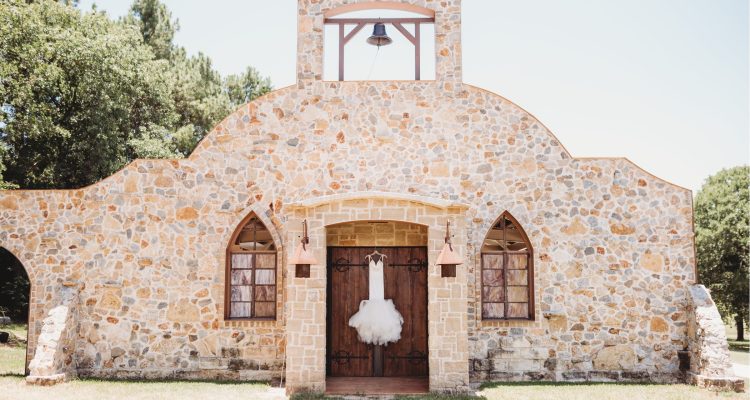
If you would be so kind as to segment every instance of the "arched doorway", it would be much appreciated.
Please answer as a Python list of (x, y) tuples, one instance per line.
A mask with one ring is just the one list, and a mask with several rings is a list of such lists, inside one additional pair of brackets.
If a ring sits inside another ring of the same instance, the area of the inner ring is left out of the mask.
[[(428, 231), (427, 226), (404, 222), (384, 221), (356, 221), (326, 226), (328, 291), (327, 298), (327, 353), (326, 368), (328, 377), (398, 377), (421, 378), (427, 388), (428, 364), (427, 274), (428, 264), (427, 257)], [(382, 260), (384, 297), (391, 300), (403, 318), (400, 340), (384, 345), (365, 344), (358, 336), (357, 330), (348, 325), (349, 318), (360, 310), (360, 301), (368, 299), (370, 293), (369, 270), (373, 265), (367, 261), (369, 255)]]
[(0, 343), (0, 375), (28, 375), (27, 365), (27, 350), (30, 285), (30, 281), (25, 269), (20, 261), (7, 249), (0, 247), (0, 317), (4, 320), (0, 322), (0, 338), (5, 343)]

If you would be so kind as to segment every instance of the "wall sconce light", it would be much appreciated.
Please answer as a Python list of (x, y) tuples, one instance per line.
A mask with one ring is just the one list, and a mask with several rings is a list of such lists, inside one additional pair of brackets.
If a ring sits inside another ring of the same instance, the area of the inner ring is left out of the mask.
[(300, 245), (296, 249), (294, 254), (290, 260), (290, 264), (295, 264), (295, 277), (300, 278), (310, 278), (310, 266), (313, 264), (317, 264), (317, 261), (310, 251), (308, 251), (307, 246), (309, 243), (309, 239), (307, 225), (307, 221), (303, 220), (303, 234)]
[(444, 246), (437, 259), (437, 264), (441, 266), (441, 277), (456, 277), (456, 266), (460, 265), (464, 262), (459, 255), (453, 250), (450, 236), (450, 222), (448, 221), (446, 225), (446, 233)]

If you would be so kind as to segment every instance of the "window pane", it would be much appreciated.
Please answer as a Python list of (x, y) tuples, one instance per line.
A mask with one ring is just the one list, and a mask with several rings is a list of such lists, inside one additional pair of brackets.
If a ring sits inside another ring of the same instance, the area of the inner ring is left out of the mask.
[(508, 318), (529, 318), (528, 304), (526, 303), (510, 303), (508, 306)]
[(249, 318), (251, 315), (251, 303), (245, 303), (231, 302), (231, 312), (230, 316), (232, 317), (245, 318)]
[(241, 229), (234, 244), (245, 250), (274, 250), (275, 246), (269, 231), (261, 221), (254, 215)]
[(275, 302), (255, 302), (255, 317), (275, 317)]
[(255, 284), (275, 284), (275, 270), (255, 270), (256, 275)]
[(485, 286), (483, 289), (483, 301), (492, 302), (505, 302), (504, 293), (504, 288), (501, 286), (497, 287)]
[(275, 264), (275, 254), (255, 254), (255, 263), (256, 268), (265, 269), (275, 269), (276, 265)]
[(237, 271), (232, 271), (231, 276), (231, 285), (250, 285), (252, 282), (252, 270), (241, 270)]
[(504, 318), (504, 303), (484, 303), (482, 306), (483, 314), (483, 318)]
[(252, 286), (232, 286), (231, 291), (231, 301), (252, 301)]
[(276, 286), (255, 286), (255, 300), (262, 301), (275, 301), (275, 294)]
[(523, 286), (528, 285), (528, 279), (527, 281), (528, 273), (526, 270), (508, 270), (507, 273), (508, 285), (521, 285)]
[(503, 274), (503, 270), (483, 270), (482, 273), (482, 281), (483, 285), (488, 286), (503, 286), (504, 279)]
[(248, 269), (252, 268), (251, 259), (252, 261), (252, 254), (232, 254), (232, 269)]
[(526, 286), (522, 287), (507, 287), (508, 295), (508, 302), (524, 302), (528, 301), (528, 290)]
[(484, 264), (483, 267), (485, 269), (499, 269), (503, 268), (503, 254), (484, 254), (483, 257)]
[(525, 254), (508, 254), (508, 269), (527, 269), (528, 261), (528, 256)]

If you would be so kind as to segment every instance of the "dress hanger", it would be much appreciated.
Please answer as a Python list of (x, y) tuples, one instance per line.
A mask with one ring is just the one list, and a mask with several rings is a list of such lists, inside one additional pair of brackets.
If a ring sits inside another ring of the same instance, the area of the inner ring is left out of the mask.
[(368, 262), (372, 260), (372, 257), (376, 256), (380, 256), (380, 261), (387, 259), (387, 255), (386, 255), (379, 252), (378, 251), (376, 247), (375, 250), (371, 253), (365, 256), (365, 258)]

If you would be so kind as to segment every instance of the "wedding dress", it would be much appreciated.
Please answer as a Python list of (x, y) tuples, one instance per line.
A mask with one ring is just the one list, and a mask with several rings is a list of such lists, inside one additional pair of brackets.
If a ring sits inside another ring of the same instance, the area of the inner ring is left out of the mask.
[(376, 262), (371, 258), (369, 264), (369, 299), (361, 301), (359, 309), (349, 320), (349, 325), (357, 330), (360, 342), (378, 345), (384, 345), (390, 342), (395, 342), (399, 340), (403, 322), (403, 318), (396, 308), (391, 299), (384, 299), (384, 276), (382, 259)]

